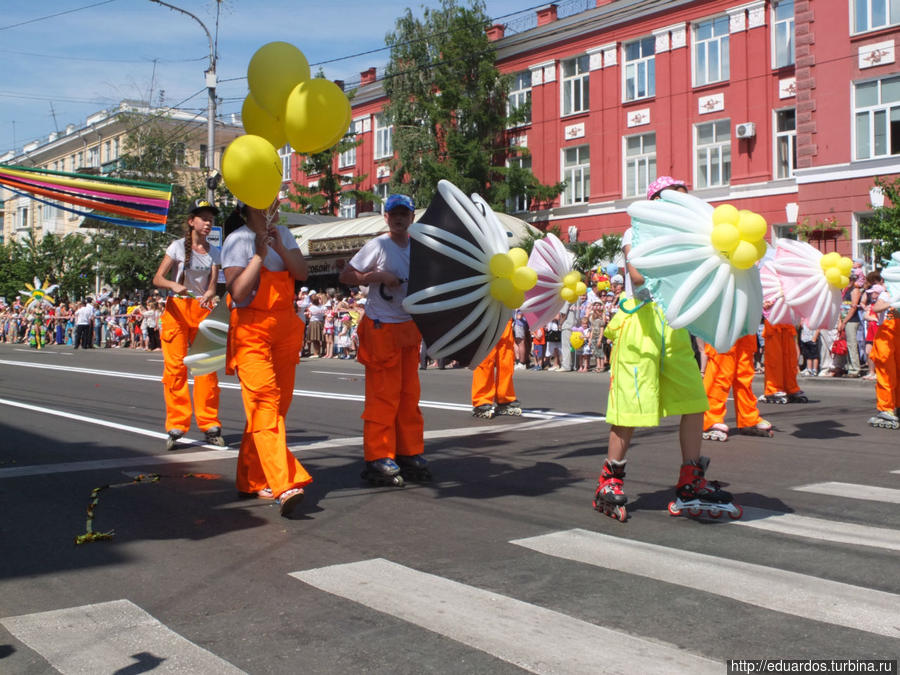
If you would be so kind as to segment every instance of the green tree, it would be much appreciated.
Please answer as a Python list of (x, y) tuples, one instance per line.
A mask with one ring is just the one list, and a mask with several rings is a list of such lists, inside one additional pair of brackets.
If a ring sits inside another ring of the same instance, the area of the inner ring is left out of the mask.
[(489, 22), (483, 0), (471, 0), (468, 7), (457, 6), (456, 0), (441, 0), (438, 8), (425, 8), (421, 21), (409, 9), (397, 20), (394, 31), (388, 34), (386, 41), (391, 50), (390, 61), (385, 71), (384, 88), (389, 101), (384, 110), (388, 122), (393, 125), (392, 190), (410, 194), (418, 206), (425, 206), (431, 199), (441, 178), (451, 181), (467, 194), (478, 192), (495, 210), (506, 211), (506, 200), (519, 195), (526, 195), (531, 203), (548, 202), (562, 190), (562, 184), (547, 186), (541, 184), (528, 169), (506, 161), (527, 155), (524, 148), (509, 147), (508, 129), (529, 113), (524, 107), (507, 114), (507, 99), (511, 78), (500, 74), (495, 65), (495, 51), (485, 32)]
[(872, 240), (872, 252), (876, 265), (880, 267), (891, 258), (893, 253), (900, 250), (900, 178), (894, 178), (891, 183), (880, 177), (876, 177), (874, 181), (875, 186), (881, 188), (885, 198), (884, 206), (875, 208), (871, 217), (865, 220), (865, 237)]
[(292, 181), (293, 189), (287, 195), (292, 206), (283, 209), (288, 211), (312, 214), (335, 215), (339, 213), (342, 199), (348, 197), (359, 205), (376, 203), (380, 200), (375, 193), (361, 188), (368, 175), (346, 175), (335, 170), (335, 159), (340, 155), (356, 148), (362, 143), (362, 139), (356, 140), (355, 133), (349, 132), (337, 145), (320, 153), (304, 156), (300, 168), (306, 176), (317, 176), (315, 187)]
[(49, 285), (58, 284), (60, 288), (53, 294), (55, 299), (63, 298), (74, 299), (82, 297), (93, 287), (95, 275), (94, 270), (95, 259), (93, 245), (79, 234), (57, 235), (50, 233), (38, 241), (29, 235), (20, 241), (11, 241), (0, 248), (0, 294), (9, 298), (14, 296), (36, 277), (40, 283)]

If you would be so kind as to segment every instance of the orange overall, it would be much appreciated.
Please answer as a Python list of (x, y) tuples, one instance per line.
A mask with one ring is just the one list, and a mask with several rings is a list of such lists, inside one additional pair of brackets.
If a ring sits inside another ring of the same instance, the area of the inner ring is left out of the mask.
[(507, 325), (499, 341), (480, 364), (473, 370), (472, 391), (472, 403), (473, 407), (492, 404), (496, 401), (499, 406), (517, 400), (513, 385), (513, 375), (515, 364), (514, 341), (511, 320)]
[(883, 323), (878, 328), (869, 357), (874, 366), (876, 378), (876, 396), (877, 410), (882, 411), (895, 412), (900, 405), (900, 395), (898, 395), (898, 386), (900, 386), (900, 319), (895, 315), (888, 314)]
[(420, 334), (413, 320), (397, 323), (383, 323), (365, 316), (358, 326), (359, 345), (357, 358), (365, 367), (365, 405), (362, 417), (364, 424), (364, 455), (366, 462), (384, 458), (394, 458), (398, 455), (416, 455), (424, 452), (424, 420), (419, 408), (420, 386), (418, 374)]
[(801, 392), (797, 383), (798, 365), (798, 350), (796, 338), (796, 328), (790, 324), (772, 324), (765, 320), (764, 325), (764, 354), (765, 384), (764, 395), (769, 396), (779, 392), (790, 394), (795, 394)]
[[(168, 297), (160, 322), (160, 333), (164, 362), (163, 386), (166, 409), (166, 430), (178, 429), (186, 432), (191, 426), (191, 399), (188, 382), (188, 370), (183, 362), (197, 333), (200, 322), (209, 314), (209, 310), (200, 307), (199, 301), (192, 298)], [(193, 397), (194, 411), (198, 426), (202, 431), (221, 426), (218, 416), (219, 390), (217, 374), (213, 373), (194, 377)]]
[(312, 482), (312, 478), (287, 447), (285, 420), (292, 399), (296, 367), (303, 342), (304, 325), (293, 309), (293, 279), (288, 271), (273, 272), (263, 267), (256, 293), (250, 305), (233, 311), (228, 337), (228, 373), (236, 373), (241, 383), (242, 397), (247, 420), (238, 457), (236, 482), (239, 492), (253, 493), (268, 487), (276, 498), (289, 489), (302, 487)]
[(758, 411), (757, 400), (752, 391), (752, 382), (755, 372), (753, 361), (753, 356), (756, 350), (756, 334), (751, 334), (740, 337), (728, 352), (719, 353), (710, 345), (706, 344), (707, 363), (704, 378), (704, 384), (709, 402), (709, 409), (704, 414), (703, 428), (708, 429), (714, 424), (723, 423), (726, 411), (726, 403), (729, 391), (734, 388), (737, 428), (745, 428), (755, 426), (762, 419)]

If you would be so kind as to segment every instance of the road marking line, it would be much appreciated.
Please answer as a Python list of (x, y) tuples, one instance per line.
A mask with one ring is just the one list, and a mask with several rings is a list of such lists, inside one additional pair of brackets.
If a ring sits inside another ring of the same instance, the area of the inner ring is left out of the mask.
[[(4, 360), (0, 360), (0, 364), (5, 365), (64, 371), (68, 373), (78, 373), (98, 375), (106, 377), (110, 377), (159, 382), (161, 376), (74, 367), (66, 367), (57, 365)], [(605, 417), (598, 415), (583, 415), (552, 411), (531, 411), (525, 410), (521, 416), (540, 419), (556, 419), (565, 418), (582, 419), (586, 421), (605, 421)], [(295, 389), (292, 395), (301, 397), (360, 402), (364, 402), (366, 396), (357, 394), (340, 394), (309, 390)], [(471, 412), (472, 406), (468, 404), (424, 400), (420, 400), (419, 407), (455, 411), (462, 411)], [(222, 389), (240, 390), (240, 383), (220, 381), (218, 386)]]
[(63, 675), (78, 673), (146, 672), (160, 666), (167, 672), (222, 674), (240, 674), (244, 672), (221, 658), (191, 642), (162, 624), (151, 615), (126, 599), (0, 619), (0, 623), (14, 636), (39, 654)]
[(828, 495), (834, 497), (883, 502), (896, 504), (900, 504), (900, 489), (885, 488), (875, 486), (837, 482), (825, 482), (805, 485), (791, 488), (796, 491)]
[[(23, 466), (0, 469), (0, 479), (80, 471), (125, 468), (158, 464), (178, 464), (236, 458), (235, 450), (223, 449), (217, 446), (182, 437), (178, 445), (208, 448), (205, 452), (179, 452), (136, 457), (81, 461)], [(585, 416), (574, 416), (570, 418), (554, 419), (539, 419), (518, 424), (496, 425), (488, 428), (472, 427), (428, 431), (424, 433), (425, 440), (440, 440), (509, 432), (527, 432), (549, 427), (558, 428), (562, 426), (586, 423), (593, 420)], [(0, 398), (0, 404), (36, 412), (45, 415), (56, 416), (158, 439), (167, 439), (167, 434), (50, 408), (41, 407)], [(288, 448), (295, 453), (345, 447), (362, 447), (363, 441), (361, 435), (293, 445)]]
[(610, 536), (579, 529), (574, 529), (509, 542), (549, 555), (648, 578), (726, 597), (748, 604), (791, 615), (896, 638), (900, 637), (900, 624), (897, 620), (897, 609), (900, 605), (900, 595), (890, 593), (765, 566)]
[(362, 379), (366, 378), (364, 373), (356, 373), (336, 371), (328, 371), (312, 370), (308, 372), (313, 373), (331, 375), (338, 375), (356, 377)]
[(561, 613), (434, 575), (421, 572), (381, 558), (290, 573), (293, 577), (314, 587), (424, 628), (479, 650), (534, 673), (595, 673), (599, 671), (657, 673), (689, 672), (693, 673), (722, 672), (721, 664), (655, 640), (649, 640), (592, 624)]
[(729, 520), (729, 524), (740, 525), (778, 533), (858, 546), (866, 546), (900, 551), (900, 531), (886, 528), (874, 527), (853, 523), (801, 516), (793, 513), (779, 512), (744, 506), (741, 520)]

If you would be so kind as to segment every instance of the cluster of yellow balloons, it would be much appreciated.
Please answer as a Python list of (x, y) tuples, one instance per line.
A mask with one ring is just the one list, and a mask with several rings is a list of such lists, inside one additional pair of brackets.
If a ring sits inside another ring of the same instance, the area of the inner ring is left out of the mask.
[(572, 303), (576, 302), (579, 297), (587, 292), (587, 286), (582, 280), (582, 275), (576, 271), (571, 271), (563, 277), (562, 281), (563, 285), (559, 292), (560, 297), (566, 302)]
[(298, 48), (286, 42), (270, 42), (256, 51), (250, 61), (247, 74), (250, 93), (242, 105), (242, 120), (246, 135), (236, 138), (226, 150), (222, 160), (222, 174), (231, 192), (240, 200), (256, 208), (267, 208), (277, 195), (282, 183), (282, 165), (277, 149), (289, 142), (295, 151), (305, 154), (322, 152), (338, 143), (349, 127), (352, 115), (350, 102), (340, 87), (328, 80), (310, 77), (310, 69), (306, 58)]
[(743, 270), (749, 269), (766, 254), (765, 236), (768, 228), (766, 220), (759, 214), (748, 210), (739, 210), (728, 203), (715, 208), (712, 215), (713, 229), (711, 235), (711, 245), (726, 256), (734, 267)]
[(579, 350), (584, 346), (585, 342), (585, 338), (582, 332), (578, 331), (573, 331), (570, 336), (570, 344), (575, 350)]
[(828, 284), (837, 289), (844, 289), (849, 283), (849, 279), (853, 264), (850, 258), (841, 256), (836, 252), (831, 252), (822, 256), (819, 261), (825, 277)]
[(525, 250), (517, 247), (511, 249), (505, 253), (498, 253), (492, 256), (489, 262), (489, 272), (494, 277), (490, 282), (490, 292), (492, 297), (501, 302), (509, 309), (515, 309), (521, 306), (525, 300), (524, 293), (534, 287), (537, 282), (537, 271), (527, 266), (529, 256)]

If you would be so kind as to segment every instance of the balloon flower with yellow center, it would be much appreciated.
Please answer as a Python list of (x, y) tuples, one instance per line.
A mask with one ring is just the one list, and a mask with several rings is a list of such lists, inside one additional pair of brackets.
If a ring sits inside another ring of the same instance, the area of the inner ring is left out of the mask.
[(673, 190), (663, 190), (658, 200), (635, 202), (627, 208), (632, 220), (632, 247), (628, 260), (642, 275), (653, 299), (664, 309), (666, 318), (672, 328), (687, 328), (720, 351), (727, 351), (740, 336), (756, 331), (762, 311), (762, 293), (759, 272), (756, 263), (766, 252), (765, 236), (768, 223), (758, 214), (726, 205), (715, 207), (692, 195)]
[(521, 308), (530, 326), (535, 327), (544, 326), (559, 314), (566, 302), (573, 302), (588, 289), (582, 281), (580, 273), (573, 270), (574, 256), (554, 234), (548, 233), (546, 237), (535, 240), (528, 263), (529, 267), (536, 271), (536, 282), (532, 288), (525, 293), (525, 301)]
[(835, 252), (824, 254), (806, 242), (784, 239), (780, 239), (776, 246), (772, 265), (782, 286), (785, 302), (789, 305), (795, 316), (803, 320), (810, 329), (833, 329), (839, 317), (843, 289), (851, 282), (849, 278), (853, 261)]
[(20, 290), (19, 293), (29, 297), (25, 302), (26, 308), (34, 304), (36, 308), (47, 308), (52, 307), (55, 303), (55, 299), (51, 296), (58, 288), (58, 284), (54, 284), (48, 287), (45, 282), (41, 283), (38, 277), (34, 277), (33, 284), (25, 283), (27, 290)]

